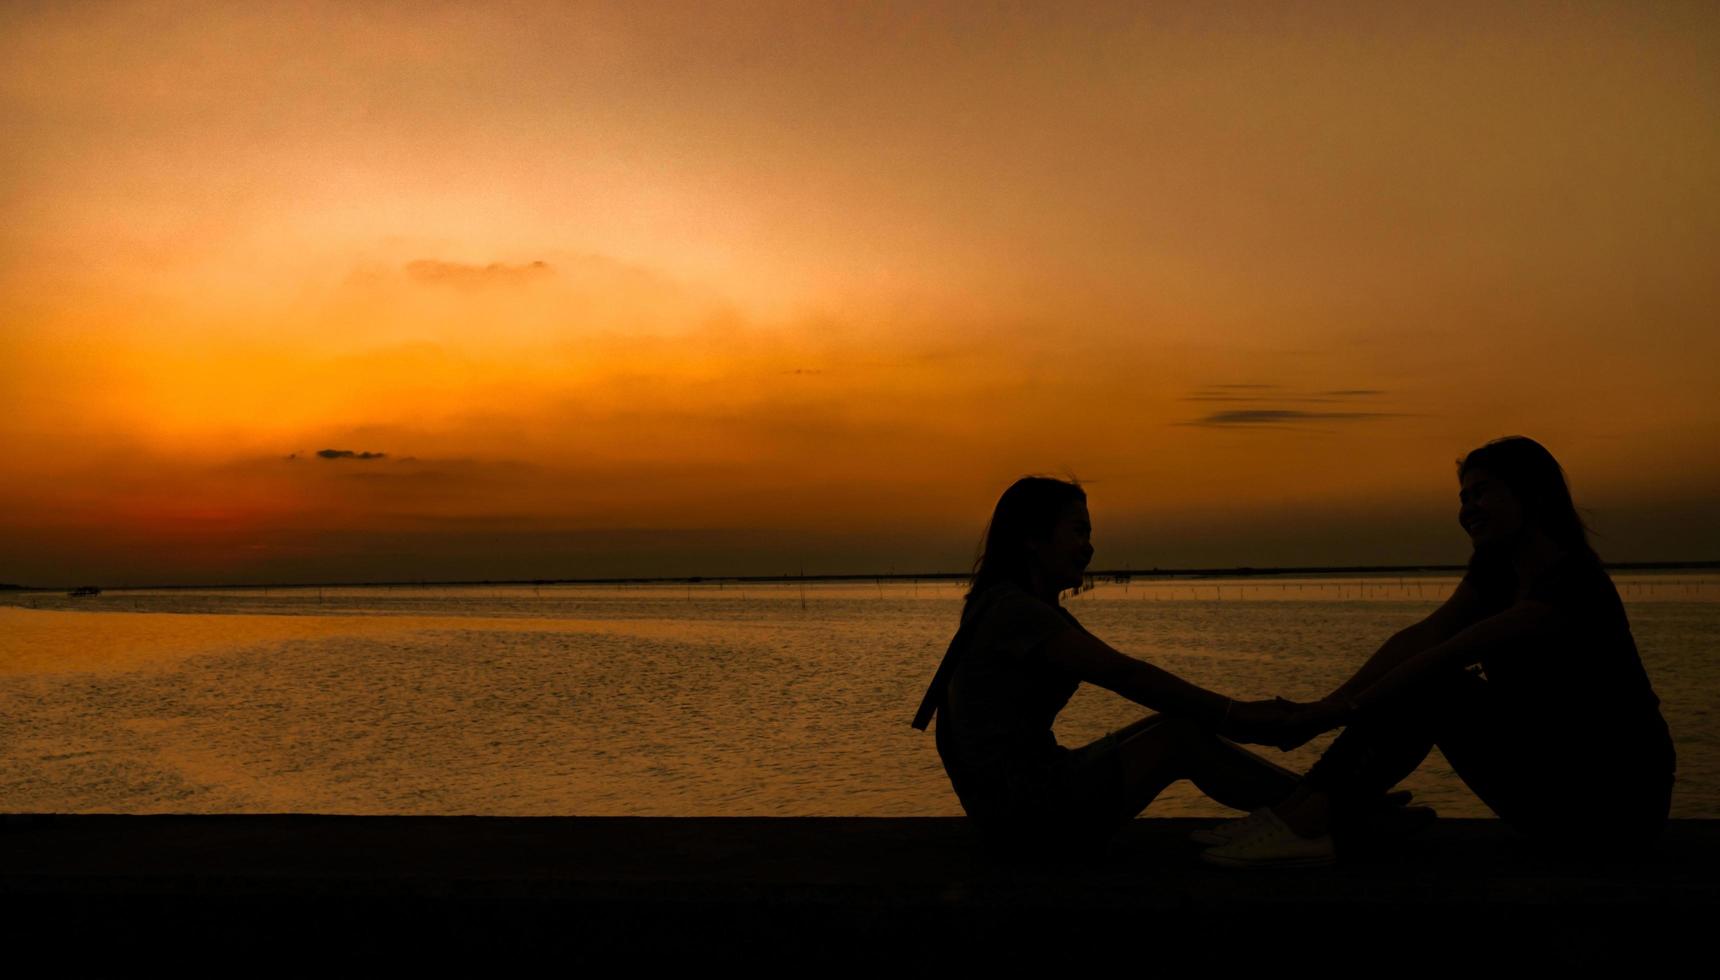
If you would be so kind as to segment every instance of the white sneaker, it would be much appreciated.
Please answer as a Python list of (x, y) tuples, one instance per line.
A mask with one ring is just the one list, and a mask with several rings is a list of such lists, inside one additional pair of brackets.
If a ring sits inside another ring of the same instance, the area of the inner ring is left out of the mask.
[(1195, 830), (1189, 834), (1188, 839), (1194, 843), (1204, 845), (1224, 845), (1245, 836), (1256, 827), (1265, 822), (1265, 814), (1269, 813), (1269, 807), (1251, 812), (1244, 817), (1228, 820), (1213, 827)]
[(1224, 867), (1250, 869), (1269, 868), (1308, 868), (1329, 866), (1335, 863), (1335, 849), (1330, 834), (1309, 839), (1299, 836), (1268, 809), (1259, 812), (1266, 816), (1243, 836), (1225, 844), (1204, 850), (1199, 857), (1205, 862)]

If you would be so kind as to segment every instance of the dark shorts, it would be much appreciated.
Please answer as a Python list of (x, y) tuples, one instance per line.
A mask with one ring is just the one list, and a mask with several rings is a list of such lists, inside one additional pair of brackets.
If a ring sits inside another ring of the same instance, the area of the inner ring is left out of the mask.
[(1117, 736), (1110, 734), (1077, 749), (1063, 749), (1042, 763), (1023, 767), (1002, 785), (989, 787), (990, 792), (970, 792), (963, 797), (964, 808), (992, 847), (1002, 857), (1082, 857), (1097, 853), (1133, 814), (1128, 812)]

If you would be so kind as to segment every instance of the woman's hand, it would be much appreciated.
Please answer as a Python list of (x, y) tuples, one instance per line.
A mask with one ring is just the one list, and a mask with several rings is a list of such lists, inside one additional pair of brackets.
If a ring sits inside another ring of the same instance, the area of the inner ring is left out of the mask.
[(1269, 744), (1286, 751), (1299, 747), (1318, 735), (1346, 724), (1353, 712), (1353, 708), (1348, 702), (1331, 699), (1301, 704), (1290, 702), (1283, 702), (1289, 706), (1289, 719), (1278, 730), (1275, 737)]
[(1239, 742), (1270, 745), (1285, 751), (1296, 748), (1322, 733), (1343, 725), (1352, 711), (1348, 703), (1332, 700), (1304, 703), (1275, 698), (1261, 701), (1232, 702), (1222, 734)]

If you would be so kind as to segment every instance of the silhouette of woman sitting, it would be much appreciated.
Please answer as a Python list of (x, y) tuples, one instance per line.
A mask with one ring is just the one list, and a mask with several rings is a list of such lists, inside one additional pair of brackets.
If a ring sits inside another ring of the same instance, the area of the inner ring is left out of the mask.
[[(922, 730), (936, 714), (936, 747), (963, 808), (1001, 856), (1089, 857), (1171, 783), (1185, 778), (1226, 806), (1248, 810), (1285, 797), (1296, 785), (1295, 775), (1220, 737), (1275, 732), (1291, 718), (1285, 702), (1237, 702), (1117, 651), (1087, 632), (1059, 602), (1061, 591), (1079, 587), (1093, 552), (1085, 491), (1075, 483), (1029, 476), (1008, 487), (995, 507), (964, 605), (961, 622), (913, 723)], [(1096, 684), (1162, 714), (1152, 715), (1076, 750), (1057, 745), (1052, 729), (1054, 720), (1082, 682)]]
[(1559, 464), (1545, 448), (1526, 437), (1508, 437), (1471, 451), (1460, 463), (1460, 522), (1474, 544), (1468, 571), (1449, 599), (1427, 618), (1397, 633), (1327, 698), (1298, 711), (1279, 743), (1290, 747), (1339, 724), (1348, 726), (1291, 794), (1274, 806), (1215, 829), (1205, 860), (1226, 866), (1255, 867), (1329, 863), (1333, 856), (1331, 829), (1415, 769), (1436, 744), (1460, 777), (1499, 816), (1525, 835), (1586, 851), (1641, 847), (1658, 836), (1668, 814), (1675, 762), (1671, 739), (1639, 657), (1618, 593), (1591, 547)]

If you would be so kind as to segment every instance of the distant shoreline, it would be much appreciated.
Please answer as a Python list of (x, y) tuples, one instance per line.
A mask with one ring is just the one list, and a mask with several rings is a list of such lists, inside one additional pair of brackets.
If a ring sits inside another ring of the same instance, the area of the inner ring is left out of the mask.
[[(420, 588), (594, 585), (662, 585), (944, 581), (967, 580), (969, 572), (930, 571), (910, 573), (857, 573), (708, 576), (656, 576), (529, 579), (353, 581), (341, 582), (280, 582), (212, 584), (104, 585), (101, 589), (116, 591), (155, 590), (221, 590), (415, 587)], [(1143, 579), (1278, 577), (1292, 575), (1326, 576), (1339, 575), (1392, 575), (1463, 572), (1466, 564), (1417, 564), (1413, 565), (1184, 568), (1115, 569), (1093, 570), (1088, 577), (1096, 582), (1122, 582)], [(1605, 563), (1612, 572), (1653, 571), (1720, 571), (1720, 560)], [(76, 586), (33, 586), (0, 584), (0, 593), (64, 592)]]

